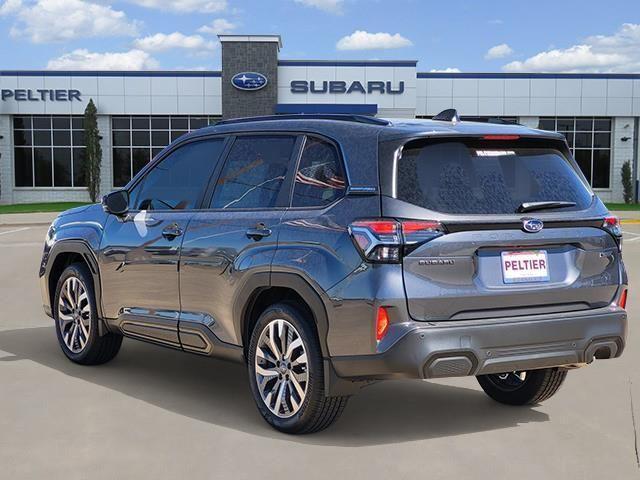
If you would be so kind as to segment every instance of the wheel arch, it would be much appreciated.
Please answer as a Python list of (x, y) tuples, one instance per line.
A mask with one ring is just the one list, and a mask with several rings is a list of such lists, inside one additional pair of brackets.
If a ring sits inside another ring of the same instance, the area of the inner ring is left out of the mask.
[(308, 312), (313, 320), (313, 325), (317, 333), (323, 357), (328, 359), (329, 355), (327, 344), (328, 320), (325, 306), (320, 295), (309, 282), (298, 274), (273, 272), (268, 279), (269, 274), (257, 275), (262, 281), (258, 279), (248, 282), (245, 286), (245, 293), (239, 297), (241, 301), (236, 303), (236, 313), (238, 333), (245, 351), (245, 358), (251, 329), (260, 314), (267, 306), (281, 302), (291, 302)]
[[(101, 284), (100, 280), (98, 263), (95, 255), (87, 243), (81, 240), (63, 240), (55, 243), (49, 254), (49, 260), (45, 272), (47, 295), (53, 314), (54, 299), (57, 283), (64, 270), (70, 265), (74, 263), (81, 262), (85, 264), (91, 273), (92, 278), (97, 310), (99, 319), (102, 319)], [(100, 336), (107, 332), (104, 322), (100, 321)]]

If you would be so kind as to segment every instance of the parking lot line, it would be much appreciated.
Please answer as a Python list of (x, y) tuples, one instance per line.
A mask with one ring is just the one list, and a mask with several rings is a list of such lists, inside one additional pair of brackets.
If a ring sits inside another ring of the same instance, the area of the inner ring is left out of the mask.
[(1, 232), (0, 231), (0, 235), (4, 235), (8, 234), (15, 233), (27, 230), (29, 230), (30, 227), (22, 227), (24, 228), (20, 228), (12, 230)]

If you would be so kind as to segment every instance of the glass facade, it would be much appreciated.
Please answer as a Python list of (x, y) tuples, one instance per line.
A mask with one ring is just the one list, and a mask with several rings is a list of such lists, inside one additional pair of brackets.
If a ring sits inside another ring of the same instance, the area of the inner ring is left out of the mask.
[(83, 173), (83, 166), (85, 151), (84, 126), (84, 120), (82, 116), (27, 115), (27, 116), (13, 116), (14, 158), (14, 179), (16, 187), (82, 187), (86, 186)]
[(165, 147), (178, 138), (191, 130), (195, 130), (216, 122), (221, 117), (199, 116), (112, 116), (113, 180), (114, 187), (122, 187)]
[(540, 117), (538, 127), (539, 129), (556, 131), (564, 134), (575, 158), (585, 176), (593, 188), (610, 188), (611, 172), (611, 162), (612, 154), (611, 150), (612, 128), (612, 118), (584, 117)]

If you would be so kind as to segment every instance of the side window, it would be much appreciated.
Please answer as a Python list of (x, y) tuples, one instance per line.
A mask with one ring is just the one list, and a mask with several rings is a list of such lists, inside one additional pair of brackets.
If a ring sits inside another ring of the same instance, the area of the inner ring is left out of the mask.
[(132, 210), (166, 210), (193, 209), (207, 185), (210, 175), (223, 148), (224, 139), (208, 139), (186, 144), (171, 153), (145, 175), (144, 179), (130, 192)]
[(345, 190), (345, 182), (344, 175), (338, 152), (334, 145), (320, 139), (312, 137), (307, 137), (296, 176), (292, 202), (292, 207), (306, 207), (327, 205), (343, 195)]
[(267, 208), (276, 206), (277, 199), (282, 185), (286, 176), (296, 138), (292, 136), (260, 136), (239, 136), (234, 143), (216, 186), (211, 203), (211, 208), (222, 209), (236, 209)]

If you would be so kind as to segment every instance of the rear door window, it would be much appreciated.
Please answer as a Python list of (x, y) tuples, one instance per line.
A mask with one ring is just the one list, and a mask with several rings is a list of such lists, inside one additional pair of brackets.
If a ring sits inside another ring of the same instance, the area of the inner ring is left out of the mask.
[(397, 198), (415, 205), (439, 212), (455, 214), (514, 214), (523, 202), (560, 201), (574, 202), (576, 207), (567, 207), (563, 210), (579, 210), (587, 208), (591, 202), (591, 194), (568, 159), (559, 150), (543, 147), (519, 146), (517, 142), (505, 143), (462, 141), (444, 141), (409, 147), (404, 150), (397, 168)]
[(286, 177), (296, 140), (296, 136), (280, 135), (251, 135), (238, 137), (235, 141), (230, 151), (223, 169), (217, 182), (211, 204), (211, 208), (218, 209), (245, 209), (270, 208), (278, 206), (278, 202), (282, 186)]
[(328, 205), (343, 195), (345, 190), (345, 179), (339, 155), (335, 146), (328, 142), (314, 137), (307, 137), (304, 146), (295, 180), (292, 203), (292, 207), (311, 207)]

